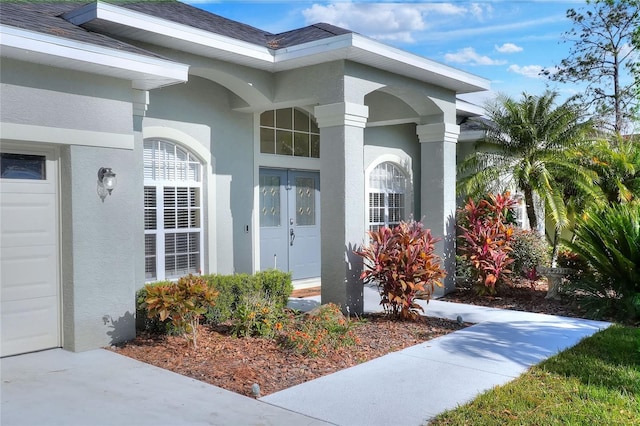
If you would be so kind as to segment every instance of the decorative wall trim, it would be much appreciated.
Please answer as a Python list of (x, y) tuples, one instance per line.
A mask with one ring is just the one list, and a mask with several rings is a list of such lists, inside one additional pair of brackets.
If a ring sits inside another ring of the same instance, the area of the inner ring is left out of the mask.
[(458, 137), (460, 133), (460, 126), (450, 123), (441, 122), (439, 123), (420, 125), (416, 127), (416, 132), (419, 138), (420, 143), (439, 142), (446, 142), (455, 143), (458, 141)]
[(84, 130), (22, 124), (4, 122), (0, 124), (0, 138), (6, 140), (24, 141), (68, 145), (80, 145), (98, 147), (126, 149), (130, 150), (134, 148), (134, 138), (133, 134), (122, 134)]
[(338, 126), (349, 126), (365, 128), (369, 112), (367, 106), (348, 102), (337, 103), (315, 106), (314, 113), (319, 128)]

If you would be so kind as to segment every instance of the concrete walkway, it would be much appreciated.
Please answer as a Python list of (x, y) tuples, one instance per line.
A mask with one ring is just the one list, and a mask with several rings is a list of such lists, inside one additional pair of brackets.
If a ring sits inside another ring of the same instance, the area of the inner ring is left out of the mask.
[[(608, 323), (486, 308), (435, 301), (431, 301), (426, 309), (427, 315), (455, 319), (459, 314), (466, 322), (478, 322), (474, 326), (327, 376), (254, 400), (105, 350), (71, 353), (59, 349), (1, 359), (1, 425), (193, 425), (202, 424), (225, 425), (420, 425), (436, 414), (472, 399), (479, 393), (517, 377), (529, 367), (558, 352), (574, 345), (581, 339), (607, 327)], [(372, 289), (365, 289), (365, 310), (379, 310), (377, 293)], [(318, 299), (292, 301), (309, 309), (317, 304)]]
[[(505, 384), (523, 373), (530, 367), (559, 352), (575, 345), (581, 340), (610, 325), (610, 323), (490, 308), (432, 300), (423, 304), (427, 316), (455, 319), (460, 315), (465, 322), (477, 323), (470, 327), (374, 360), (264, 397), (262, 401), (340, 425), (422, 425), (437, 414), (474, 399), (477, 395), (495, 386)], [(379, 311), (379, 296), (374, 288), (365, 288), (365, 311)], [(304, 307), (319, 303), (319, 297), (298, 301)]]

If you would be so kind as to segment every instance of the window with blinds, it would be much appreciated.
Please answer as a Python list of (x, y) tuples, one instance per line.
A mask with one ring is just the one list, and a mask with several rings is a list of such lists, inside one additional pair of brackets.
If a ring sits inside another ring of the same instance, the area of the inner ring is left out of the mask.
[(202, 270), (203, 237), (202, 216), (202, 165), (195, 155), (171, 142), (160, 140), (146, 140), (144, 144), (144, 215), (145, 237), (145, 277), (147, 281), (154, 281), (179, 278), (190, 273), (197, 274)]
[(385, 226), (390, 227), (397, 226), (400, 222), (406, 218), (406, 203), (407, 181), (406, 176), (399, 167), (392, 163), (388, 162), (383, 162), (370, 172), (369, 179), (368, 208), (368, 225), (370, 230), (375, 231)]

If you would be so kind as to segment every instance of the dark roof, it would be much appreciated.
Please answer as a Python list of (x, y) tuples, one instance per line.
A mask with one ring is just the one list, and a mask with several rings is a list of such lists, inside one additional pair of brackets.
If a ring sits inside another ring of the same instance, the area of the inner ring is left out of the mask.
[(167, 20), (236, 39), (259, 45), (264, 46), (271, 34), (248, 25), (240, 23), (174, 0), (161, 0), (159, 1), (132, 1), (124, 3), (120, 1), (112, 1), (115, 5), (148, 15)]
[(120, 1), (114, 1), (118, 6), (174, 22), (261, 46), (266, 46), (273, 49), (283, 48), (325, 38), (348, 33), (352, 33), (352, 31), (324, 23), (317, 24), (294, 30), (277, 34), (270, 33), (242, 23), (225, 18), (209, 12), (175, 0), (162, 0), (140, 1), (131, 0), (124, 3)]
[(484, 131), (491, 127), (493, 127), (493, 123), (489, 120), (483, 117), (466, 117), (460, 124), (460, 131)]
[(320, 23), (272, 36), (273, 37), (266, 42), (268, 46), (275, 49), (292, 46), (339, 35), (352, 33), (352, 31), (324, 23)]
[[(283, 48), (352, 32), (329, 24), (321, 23), (278, 34), (273, 34), (239, 22), (231, 20), (175, 0), (109, 0), (112, 4), (138, 12), (250, 43), (275, 49)], [(7, 25), (121, 50), (153, 56), (159, 56), (100, 33), (94, 32), (72, 24), (59, 16), (93, 2), (85, 0), (79, 0), (48, 2), (7, 1), (1, 0), (0, 5), (0, 23)]]
[(83, 1), (36, 2), (18, 1), (0, 2), (0, 24), (60, 37), (77, 41), (138, 54), (160, 58), (162, 57), (148, 51), (120, 41), (105, 35), (90, 31), (70, 23), (59, 16), (91, 2)]

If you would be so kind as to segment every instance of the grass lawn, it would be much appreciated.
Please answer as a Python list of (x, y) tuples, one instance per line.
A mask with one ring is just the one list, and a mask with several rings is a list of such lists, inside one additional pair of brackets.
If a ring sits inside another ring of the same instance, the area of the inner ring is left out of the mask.
[(495, 388), (481, 395), (468, 404), (442, 414), (432, 421), (430, 425), (623, 425), (640, 425), (640, 328), (615, 325), (581, 341), (578, 345), (555, 356), (532, 368), (528, 372), (512, 382)]

